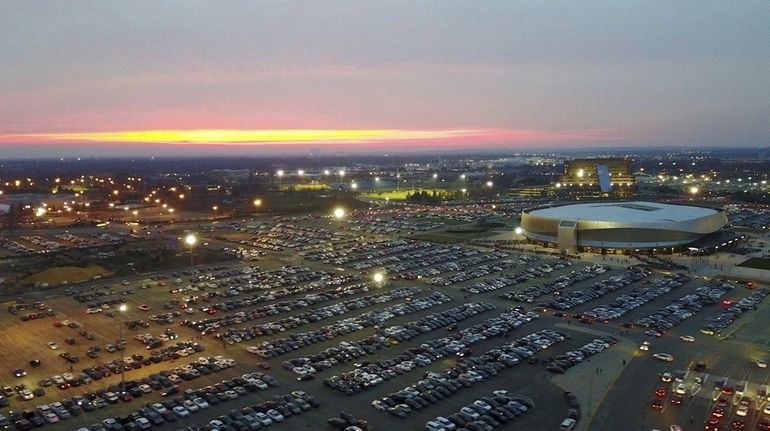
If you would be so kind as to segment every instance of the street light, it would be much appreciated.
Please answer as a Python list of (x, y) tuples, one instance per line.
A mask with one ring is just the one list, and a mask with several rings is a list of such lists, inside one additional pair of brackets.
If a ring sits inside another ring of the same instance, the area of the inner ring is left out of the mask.
[(305, 173), (305, 171), (301, 169), (300, 168), (297, 172), (298, 176), (303, 176)]
[(190, 248), (190, 257), (191, 267), (195, 266), (194, 265), (193, 260), (193, 248), (197, 241), (197, 237), (193, 234), (188, 234), (185, 238), (185, 242)]
[(282, 185), (282, 178), (284, 174), (284, 171), (282, 170), (278, 170), (276, 173), (277, 176), (279, 181), (279, 191)]
[(460, 177), (461, 180), (465, 180), (466, 178), (466, 174), (461, 174)]
[(523, 233), (523, 229), (520, 227), (516, 227), (515, 229), (515, 233), (518, 235), (522, 235)]
[(494, 184), (493, 183), (491, 180), (486, 182), (486, 186), (492, 188)]
[[(124, 355), (125, 343), (123, 343), (123, 335), (122, 331), (123, 325), (123, 321), (122, 317), (117, 320), (119, 321), (119, 337), (117, 341), (118, 349), (120, 351), (121, 373), (121, 393), (125, 393), (125, 372)], [(120, 304), (118, 308), (121, 316), (123, 316), (127, 309), (127, 304)]]
[(381, 285), (383, 282), (385, 278), (383, 273), (381, 272), (376, 272), (373, 276), (373, 280), (377, 285)]
[(258, 198), (256, 199), (254, 199), (253, 203), (255, 207), (260, 207), (262, 204), (262, 200)]
[(696, 186), (691, 186), (689, 190), (692, 195), (694, 195), (698, 194), (699, 190), (700, 189)]
[(333, 213), (334, 217), (339, 220), (342, 219), (345, 215), (345, 211), (343, 208), (339, 207), (335, 209)]

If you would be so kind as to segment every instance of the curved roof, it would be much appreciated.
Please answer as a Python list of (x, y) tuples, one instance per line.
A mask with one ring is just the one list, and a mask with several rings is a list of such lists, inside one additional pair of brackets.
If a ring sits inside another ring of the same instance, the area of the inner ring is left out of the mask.
[(644, 224), (664, 222), (684, 222), (717, 214), (719, 210), (695, 206), (679, 205), (640, 201), (625, 201), (623, 202), (601, 202), (570, 204), (550, 207), (545, 207), (533, 209), (529, 213), (536, 216), (564, 220), (583, 220), (640, 224)]

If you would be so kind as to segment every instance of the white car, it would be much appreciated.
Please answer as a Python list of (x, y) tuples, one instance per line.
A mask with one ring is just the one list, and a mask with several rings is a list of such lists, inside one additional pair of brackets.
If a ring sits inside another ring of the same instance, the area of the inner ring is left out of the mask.
[(101, 308), (88, 308), (86, 311), (87, 314), (95, 314), (103, 312)]
[(190, 413), (185, 407), (181, 406), (176, 406), (172, 409), (174, 414), (181, 418), (189, 417)]
[(202, 398), (197, 397), (193, 399), (193, 401), (201, 410), (209, 408), (210, 406), (208, 402)]
[(680, 336), (680, 338), (681, 340), (687, 342), (692, 343), (696, 340), (695, 339), (693, 336), (689, 335), (684, 335)]
[(662, 361), (671, 362), (675, 359), (674, 358), (673, 356), (667, 353), (655, 353), (654, 355), (653, 353), (653, 358), (657, 359)]
[(191, 400), (185, 400), (182, 405), (189, 411), (194, 413), (195, 412), (199, 411), (200, 407)]
[(153, 426), (152, 425), (149, 420), (143, 417), (139, 417), (135, 422), (135, 423), (141, 430), (149, 429)]
[(47, 343), (47, 345), (51, 350), (55, 350), (58, 349), (58, 344), (55, 342), (51, 341)]
[(650, 346), (650, 344), (648, 341), (644, 341), (640, 347), (638, 348), (643, 351), (648, 351)]
[(272, 409), (271, 409), (266, 412), (266, 413), (273, 421), (274, 422), (281, 422), (284, 420), (284, 416), (276, 410)]
[(743, 405), (739, 405), (736, 411), (736, 415), (741, 416), (747, 416), (748, 410), (749, 412), (749, 406)]
[(443, 428), (449, 431), (455, 430), (457, 426), (448, 419), (442, 416), (440, 416), (435, 418), (435, 422), (436, 422)]
[(686, 394), (687, 390), (687, 388), (685, 384), (681, 383), (679, 384), (678, 384), (675, 390), (676, 393), (680, 395), (682, 395)]
[(462, 407), (460, 411), (470, 416), (474, 420), (478, 419), (480, 417), (479, 413), (472, 409), (466, 406), (467, 407)]
[(254, 415), (259, 423), (263, 426), (268, 426), (272, 424), (273, 422), (271, 418), (264, 413), (262, 412), (256, 412)]
[(767, 368), (768, 366), (767, 362), (766, 362), (762, 360), (755, 360), (754, 363), (758, 368)]
[(669, 372), (664, 372), (661, 377), (661, 381), (664, 382), (671, 382), (673, 378), (673, 375)]

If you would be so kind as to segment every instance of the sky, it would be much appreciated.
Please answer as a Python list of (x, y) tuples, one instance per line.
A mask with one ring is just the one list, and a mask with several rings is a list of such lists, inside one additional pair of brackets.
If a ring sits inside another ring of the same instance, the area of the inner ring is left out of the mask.
[(500, 1), (407, 0), (243, 1), (152, 0), (36, 1), (0, 0), (0, 157), (54, 157), (75, 155), (258, 154), (310, 148), (351, 149), (382, 152), (414, 149), (666, 146), (725, 146), (758, 147), (770, 144), (770, 3), (765, 0), (731, 2), (706, 0)]

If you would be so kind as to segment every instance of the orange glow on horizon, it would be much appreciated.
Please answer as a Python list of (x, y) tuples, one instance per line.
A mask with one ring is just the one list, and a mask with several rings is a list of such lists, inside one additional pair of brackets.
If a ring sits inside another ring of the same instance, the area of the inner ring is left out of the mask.
[(265, 129), (261, 130), (215, 129), (169, 130), (108, 131), (73, 133), (39, 133), (7, 135), (0, 135), (0, 144), (26, 142), (32, 145), (48, 143), (64, 144), (73, 143), (112, 143), (180, 145), (194, 146), (199, 145), (242, 146), (298, 145), (351, 145), (386, 144), (390, 146), (402, 144), (443, 145), (468, 145), (498, 143), (520, 144), (525, 143), (570, 142), (594, 142), (600, 140), (627, 138), (615, 131), (604, 129), (560, 131), (522, 129), (460, 129), (438, 130), (362, 129)]
[(400, 130), (359, 130), (307, 129), (291, 130), (285, 129), (263, 130), (200, 129), (202, 130), (157, 130), (133, 131), (77, 133), (61, 133), (29, 135), (47, 140), (62, 141), (109, 142), (137, 142), (167, 144), (203, 144), (248, 145), (283, 143), (287, 144), (298, 143), (325, 143), (370, 142), (413, 140), (437, 140), (479, 134), (479, 131), (469, 130), (428, 131)]

